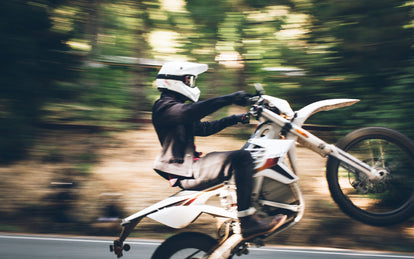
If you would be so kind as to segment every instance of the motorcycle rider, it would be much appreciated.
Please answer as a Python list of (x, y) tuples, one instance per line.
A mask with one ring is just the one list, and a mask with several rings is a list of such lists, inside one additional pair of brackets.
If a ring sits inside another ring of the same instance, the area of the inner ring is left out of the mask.
[(202, 190), (221, 183), (234, 175), (236, 185), (238, 216), (241, 224), (242, 234), (245, 240), (274, 231), (286, 221), (286, 215), (280, 215), (270, 218), (260, 218), (255, 213), (255, 209), (251, 205), (251, 198), (254, 170), (253, 159), (248, 151), (242, 150), (223, 152), (213, 152), (203, 156), (195, 150), (194, 136), (208, 136), (216, 133), (227, 127), (240, 123), (250, 123), (248, 114), (233, 115), (214, 121), (199, 121), (204, 117), (226, 106), (234, 104), (245, 106), (250, 95), (242, 91), (231, 94), (199, 101), (200, 91), (195, 82), (197, 76), (209, 69), (206, 64), (187, 62), (167, 62), (161, 68), (156, 78), (156, 83), (161, 95), (159, 99), (153, 105), (152, 121), (162, 148), (160, 153), (154, 163), (154, 170), (163, 177), (169, 180), (171, 185), (187, 190)]

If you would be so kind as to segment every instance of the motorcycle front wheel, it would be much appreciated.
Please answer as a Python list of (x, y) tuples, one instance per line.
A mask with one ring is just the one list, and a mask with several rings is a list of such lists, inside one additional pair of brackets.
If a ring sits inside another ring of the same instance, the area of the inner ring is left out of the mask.
[(382, 177), (374, 181), (369, 180), (366, 175), (340, 161), (334, 157), (328, 158), (326, 176), (332, 197), (344, 213), (357, 220), (370, 225), (379, 226), (387, 226), (400, 223), (412, 217), (414, 212), (414, 143), (404, 135), (391, 129), (379, 127), (369, 127), (353, 131), (340, 140), (336, 146), (379, 171)]
[(150, 259), (190, 259), (205, 258), (209, 253), (217, 244), (217, 240), (208, 235), (202, 233), (194, 232), (185, 232), (173, 236), (164, 241), (156, 250)]

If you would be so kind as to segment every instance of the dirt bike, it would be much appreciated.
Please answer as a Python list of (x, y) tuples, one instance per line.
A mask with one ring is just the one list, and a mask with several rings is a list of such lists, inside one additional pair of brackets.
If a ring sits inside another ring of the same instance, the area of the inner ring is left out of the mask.
[(304, 212), (304, 200), (298, 185), (296, 157), (296, 142), (324, 157), (328, 157), (326, 168), (326, 176), (331, 196), (343, 212), (357, 220), (370, 225), (387, 226), (400, 223), (413, 216), (414, 208), (414, 145), (411, 140), (399, 132), (384, 127), (369, 127), (358, 129), (346, 135), (336, 145), (328, 144), (301, 127), (305, 121), (315, 113), (353, 105), (360, 100), (354, 99), (332, 99), (320, 101), (310, 104), (295, 112), (291, 108), (287, 101), (266, 95), (260, 85), (256, 85), (257, 95), (250, 99), (252, 104), (249, 113), (259, 121), (258, 127), (242, 149), (250, 151), (255, 163), (254, 186), (252, 200), (259, 214), (266, 217), (281, 214), (289, 216), (284, 225), (273, 232), (247, 241), (243, 239), (237, 215), (235, 183), (231, 180), (202, 191), (183, 190), (124, 219), (122, 223), (123, 230), (119, 239), (110, 248), (120, 257), (123, 250), (129, 250), (129, 246), (122, 243), (142, 218), (147, 217), (173, 228), (184, 228), (194, 221), (203, 213), (211, 215), (218, 220), (217, 239), (199, 232), (186, 232), (177, 234), (164, 241), (152, 255), (152, 259), (181, 258), (230, 258), (234, 255), (242, 255), (246, 253), (249, 245), (262, 246), (265, 238), (287, 229), (300, 221)]

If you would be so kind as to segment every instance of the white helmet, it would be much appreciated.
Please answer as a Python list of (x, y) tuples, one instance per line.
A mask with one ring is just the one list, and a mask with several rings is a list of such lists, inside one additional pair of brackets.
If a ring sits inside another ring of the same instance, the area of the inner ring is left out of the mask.
[(203, 64), (188, 62), (182, 62), (178, 61), (176, 62), (168, 62), (163, 65), (158, 74), (156, 78), (156, 82), (158, 89), (165, 89), (176, 92), (190, 99), (191, 101), (196, 102), (198, 101), (200, 94), (200, 90), (196, 87), (195, 82), (196, 77), (200, 74), (208, 70), (208, 64)]

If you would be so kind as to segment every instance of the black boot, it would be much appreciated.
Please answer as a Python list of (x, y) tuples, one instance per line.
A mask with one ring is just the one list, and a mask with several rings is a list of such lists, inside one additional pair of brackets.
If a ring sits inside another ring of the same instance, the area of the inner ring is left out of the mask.
[(255, 215), (251, 215), (243, 217), (239, 217), (243, 237), (245, 240), (249, 240), (255, 237), (270, 233), (274, 231), (285, 223), (287, 216), (280, 214), (273, 217), (265, 218), (261, 218)]

